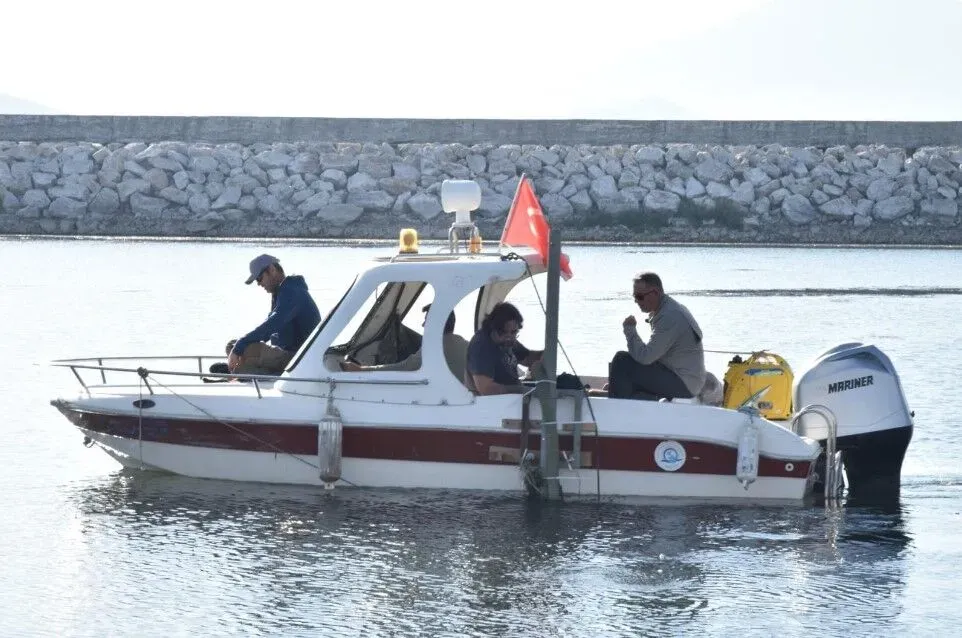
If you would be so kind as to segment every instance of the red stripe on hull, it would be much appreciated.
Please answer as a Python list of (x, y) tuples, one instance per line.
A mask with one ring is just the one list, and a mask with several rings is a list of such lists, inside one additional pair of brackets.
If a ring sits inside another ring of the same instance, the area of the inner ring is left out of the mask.
[[(138, 440), (141, 427), (143, 441), (233, 450), (317, 455), (317, 431), (312, 424), (292, 424), (234, 423), (230, 425), (212, 421), (144, 418), (141, 425), (136, 416), (119, 416), (64, 410), (64, 414), (78, 427), (110, 435)], [(344, 426), (342, 456), (349, 458), (504, 465), (490, 458), (490, 447), (518, 448), (521, 442), (518, 431), (485, 432), (443, 429), (356, 427)], [(583, 435), (581, 451), (591, 453), (591, 466), (609, 470), (662, 472), (655, 462), (655, 449), (664, 439)], [(678, 440), (684, 447), (687, 461), (676, 473), (726, 475), (735, 475), (737, 452), (734, 448), (712, 443)], [(807, 478), (811, 464), (807, 461), (785, 461), (761, 456), (758, 475), (765, 477)], [(563, 434), (558, 442), (561, 450), (572, 451), (572, 436)], [(541, 436), (534, 432), (529, 438), (529, 449), (539, 450)]]

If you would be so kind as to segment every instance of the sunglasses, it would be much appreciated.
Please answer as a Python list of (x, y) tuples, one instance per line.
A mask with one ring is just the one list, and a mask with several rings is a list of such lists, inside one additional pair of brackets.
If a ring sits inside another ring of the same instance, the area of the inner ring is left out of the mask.
[(633, 296), (636, 301), (643, 301), (646, 296), (655, 292), (657, 291), (653, 289), (654, 290), (650, 290), (643, 293), (634, 293)]
[(262, 279), (267, 272), (269, 268), (269, 265), (268, 267), (261, 271), (258, 275), (255, 280), (258, 284), (260, 284)]
[(520, 333), (521, 327), (516, 328), (516, 329), (508, 331), (509, 330), (502, 330), (498, 331), (503, 335), (508, 336), (516, 336)]

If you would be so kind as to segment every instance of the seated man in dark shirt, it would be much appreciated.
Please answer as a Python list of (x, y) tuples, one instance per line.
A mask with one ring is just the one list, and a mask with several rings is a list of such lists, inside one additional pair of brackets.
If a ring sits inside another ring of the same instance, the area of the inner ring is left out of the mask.
[(541, 360), (544, 351), (530, 351), (517, 341), (517, 336), (522, 326), (523, 320), (520, 312), (513, 304), (502, 302), (495, 305), (491, 312), (484, 319), (481, 327), (469, 343), (467, 357), (467, 372), (465, 376), (465, 385), (477, 395), (489, 395), (519, 393), (525, 391), (519, 380), (518, 364), (529, 367)]

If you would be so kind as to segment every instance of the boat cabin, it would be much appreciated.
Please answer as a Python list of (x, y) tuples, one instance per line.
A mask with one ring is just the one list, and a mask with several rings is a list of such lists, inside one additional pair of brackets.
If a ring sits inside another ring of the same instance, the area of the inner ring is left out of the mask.
[[(397, 254), (378, 259), (361, 273), (291, 361), (285, 377), (325, 379), (330, 389), (307, 388), (305, 383), (281, 379), (276, 387), (285, 392), (343, 396), (339, 387), (380, 385), (386, 404), (399, 395), (431, 404), (472, 404), (476, 396), (464, 385), (464, 372), (454, 375), (446, 363), (443, 344), (445, 326), (451, 313), (466, 300), (473, 308), (471, 326), (458, 325), (457, 332), (468, 342), (494, 306), (505, 299), (517, 284), (546, 270), (542, 258), (528, 247), (510, 248), (483, 252), (479, 242), (472, 247), (472, 238), (478, 236), (472, 222), (462, 222), (459, 230), (453, 224), (448, 244), (429, 251), (403, 235)], [(480, 191), (475, 182), (464, 182), (475, 189), (465, 200), (464, 192), (442, 192), (446, 210), (475, 209), (480, 202)], [(342, 369), (341, 362), (347, 360), (367, 367), (398, 363), (420, 350), (422, 363), (414, 370), (376, 369), (351, 372)], [(410, 327), (420, 322), (423, 308), (431, 304), (423, 320), (423, 334)]]

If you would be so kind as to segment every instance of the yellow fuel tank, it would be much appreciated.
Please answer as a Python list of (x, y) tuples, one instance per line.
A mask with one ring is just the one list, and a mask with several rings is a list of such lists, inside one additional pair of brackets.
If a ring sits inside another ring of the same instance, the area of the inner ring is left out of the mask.
[(724, 378), (723, 406), (727, 408), (735, 409), (747, 405), (754, 405), (763, 417), (773, 420), (786, 420), (792, 415), (792, 396), (793, 374), (789, 364), (779, 355), (765, 351), (751, 353), (748, 359), (743, 360), (737, 354), (730, 362)]

